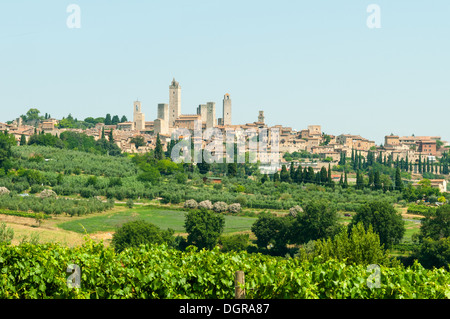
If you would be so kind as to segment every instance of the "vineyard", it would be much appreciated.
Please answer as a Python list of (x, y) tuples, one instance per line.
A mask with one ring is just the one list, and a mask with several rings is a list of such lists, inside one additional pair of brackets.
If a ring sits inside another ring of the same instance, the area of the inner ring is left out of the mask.
[[(217, 249), (199, 251), (195, 248), (190, 248), (184, 252), (163, 246), (142, 246), (138, 248), (117, 253), (100, 243), (86, 241), (81, 247), (70, 248), (57, 244), (34, 245), (24, 244), (18, 246), (0, 245), (0, 298), (21, 298), (36, 299), (47, 298), (86, 299), (130, 298), (193, 299), (234, 299), (234, 274), (238, 269), (245, 272), (245, 288), (247, 298), (270, 299), (286, 298), (293, 299), (341, 299), (345, 298), (360, 299), (395, 299), (399, 298), (414, 299), (438, 299), (450, 297), (450, 275), (442, 269), (427, 270), (418, 264), (408, 267), (389, 268), (381, 266), (379, 286), (368, 285), (371, 274), (364, 265), (349, 265), (333, 260), (323, 261), (319, 258), (309, 262), (301, 262), (295, 258), (284, 258), (244, 252), (221, 252)], [(71, 288), (66, 282), (70, 274), (65, 271), (70, 264), (77, 264), (81, 271), (80, 288)]]

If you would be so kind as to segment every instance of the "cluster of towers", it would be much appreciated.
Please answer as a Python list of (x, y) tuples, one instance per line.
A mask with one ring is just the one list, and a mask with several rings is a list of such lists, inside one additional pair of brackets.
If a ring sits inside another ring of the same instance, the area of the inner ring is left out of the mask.
[[(170, 134), (174, 129), (180, 126), (186, 127), (186, 126), (190, 127), (194, 121), (199, 121), (207, 128), (215, 127), (219, 125), (224, 126), (231, 125), (232, 121), (231, 120), (231, 99), (229, 93), (225, 94), (223, 101), (223, 117), (216, 119), (216, 107), (215, 102), (208, 102), (205, 104), (200, 104), (197, 108), (197, 114), (193, 115), (183, 115), (181, 112), (181, 86), (174, 78), (169, 87), (169, 104), (164, 103), (158, 104), (157, 111), (157, 119), (154, 120), (153, 127), (155, 133), (171, 135)], [(135, 130), (144, 131), (146, 128), (145, 116), (141, 108), (141, 102), (135, 100), (134, 104), (133, 125)]]

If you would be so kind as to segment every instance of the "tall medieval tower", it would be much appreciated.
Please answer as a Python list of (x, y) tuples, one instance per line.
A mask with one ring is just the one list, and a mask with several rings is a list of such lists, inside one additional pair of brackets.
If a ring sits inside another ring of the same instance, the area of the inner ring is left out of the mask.
[(136, 101), (134, 102), (133, 111), (133, 117), (134, 129), (140, 131), (145, 130), (145, 116), (142, 112), (141, 106), (141, 102), (140, 101)]
[(178, 82), (176, 82), (174, 78), (169, 88), (169, 126), (170, 128), (174, 127), (175, 121), (181, 114), (181, 87)]
[(223, 101), (223, 125), (231, 125), (231, 101), (229, 93), (225, 94)]

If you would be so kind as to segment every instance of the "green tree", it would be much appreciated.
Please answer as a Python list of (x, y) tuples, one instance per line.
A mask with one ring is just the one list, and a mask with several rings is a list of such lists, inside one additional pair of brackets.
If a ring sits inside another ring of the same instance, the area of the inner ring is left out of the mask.
[(199, 173), (203, 175), (208, 173), (210, 170), (211, 165), (208, 163), (204, 161), (202, 161), (196, 164), (198, 169), (199, 169)]
[(12, 155), (12, 146), (16, 145), (16, 141), (13, 135), (7, 133), (9, 132), (5, 131), (2, 134), (0, 131), (0, 169), (3, 169), (6, 174), (12, 167), (12, 163), (11, 161)]
[(328, 180), (328, 176), (326, 168), (323, 166), (320, 170), (319, 178), (319, 182), (321, 185), (325, 185), (326, 184)]
[(418, 249), (414, 252), (413, 257), (418, 260), (421, 265), (426, 268), (432, 269), (433, 267), (438, 268), (444, 267), (446, 271), (450, 271), (450, 237), (444, 237), (436, 240), (431, 238), (424, 238)]
[(225, 224), (225, 219), (223, 215), (207, 210), (194, 210), (187, 213), (184, 226), (187, 233), (188, 233), (187, 242), (188, 245), (194, 245), (201, 249), (203, 248), (212, 249), (218, 242), (218, 240), (223, 231)]
[(155, 184), (160, 180), (161, 176), (161, 175), (158, 169), (152, 165), (147, 163), (145, 163), (140, 166), (140, 167), (142, 171), (138, 176), (138, 180), (142, 182), (149, 182), (153, 184)]
[(373, 180), (374, 185), (374, 189), (377, 190), (383, 189), (382, 188), (382, 186), (380, 173), (377, 169), (374, 173), (374, 182)]
[(303, 181), (303, 175), (302, 166), (299, 164), (296, 170), (294, 177), (294, 181), (297, 183), (302, 183)]
[(426, 214), (425, 218), (422, 219), (419, 236), (419, 239), (422, 240), (425, 238), (430, 238), (433, 240), (438, 240), (446, 237), (450, 237), (450, 205), (448, 204), (438, 208), (434, 214)]
[(348, 180), (347, 173), (345, 170), (344, 174), (344, 178), (343, 187), (344, 189), (348, 188)]
[(172, 229), (162, 230), (157, 226), (151, 223), (141, 220), (134, 221), (131, 221), (124, 224), (114, 233), (111, 243), (116, 252), (120, 252), (128, 248), (137, 247), (144, 244), (148, 245), (155, 244), (161, 244), (165, 243), (170, 246), (174, 245), (174, 232)]
[(375, 264), (389, 266), (394, 263), (390, 257), (388, 252), (380, 242), (379, 236), (373, 231), (371, 225), (366, 231), (362, 223), (358, 223), (349, 230), (343, 229), (337, 235), (332, 238), (322, 239), (315, 241), (313, 246), (313, 250), (310, 254), (303, 248), (300, 249), (299, 254), (300, 258), (306, 258), (311, 260), (319, 256), (326, 260), (333, 259), (342, 261), (349, 265), (355, 264), (364, 265)]
[(287, 245), (291, 240), (291, 232), (294, 219), (291, 217), (278, 217), (268, 213), (260, 213), (257, 220), (252, 226), (251, 229), (257, 238), (256, 243), (259, 249), (264, 252), (270, 251), (272, 254), (279, 255), (284, 255), (287, 251)]
[(120, 121), (120, 120), (118, 115), (114, 115), (111, 121), (112, 125), (117, 125)]
[(221, 236), (219, 240), (219, 244), (223, 247), (220, 249), (224, 252), (235, 251), (241, 251), (246, 250), (249, 245), (249, 234), (236, 234), (238, 235), (233, 235)]
[(307, 243), (308, 241), (331, 237), (337, 234), (341, 229), (340, 225), (338, 221), (338, 216), (336, 206), (329, 202), (316, 200), (312, 200), (302, 207), (305, 212), (298, 214), (293, 226), (293, 230), (292, 232), (293, 236), (292, 240), (299, 244)]
[(146, 144), (144, 138), (141, 136), (135, 136), (137, 137), (133, 137), (130, 141), (130, 143), (136, 144), (135, 145), (135, 147), (138, 148), (142, 146), (146, 146), (144, 145)]
[(162, 144), (161, 142), (159, 132), (157, 135), (155, 149), (154, 151), (155, 159), (160, 160), (162, 160), (164, 158), (164, 154)]
[(12, 240), (14, 237), (14, 232), (13, 228), (9, 227), (3, 222), (0, 225), (0, 244), (10, 244)]
[(108, 113), (105, 118), (104, 124), (107, 125), (112, 125), (112, 121), (111, 114)]
[(361, 174), (358, 168), (357, 172), (356, 181), (356, 189), (359, 189), (360, 190), (364, 188), (364, 181), (362, 173)]
[(22, 134), (20, 140), (20, 146), (28, 145), (27, 144), (26, 138), (24, 134)]
[(230, 163), (226, 164), (227, 166), (227, 174), (228, 176), (232, 176), (232, 177), (236, 176), (237, 172), (237, 164), (233, 162), (234, 163)]
[(261, 178), (261, 183), (263, 184), (269, 180), (267, 173), (265, 173)]
[(24, 122), (26, 122), (42, 120), (44, 118), (41, 116), (39, 116), (40, 112), (38, 109), (34, 108), (31, 108), (27, 111), (26, 115), (23, 115), (21, 116)]
[(294, 162), (291, 162), (289, 170), (290, 180), (291, 182), (295, 182), (295, 178), (296, 172), (294, 165)]
[(280, 178), (281, 182), (290, 182), (290, 176), (289, 172), (288, 172), (285, 164), (283, 164), (282, 167), (280, 174)]
[(374, 231), (380, 236), (380, 241), (386, 248), (390, 248), (394, 244), (398, 243), (402, 239), (405, 232), (405, 224), (400, 213), (395, 208), (392, 204), (384, 200), (373, 200), (360, 206), (357, 212), (353, 217), (348, 227), (351, 228), (361, 222), (364, 226), (367, 231), (371, 225)]
[(273, 182), (279, 182), (280, 180), (280, 175), (277, 170), (273, 175)]
[(315, 179), (314, 169), (310, 166), (309, 167), (305, 167), (306, 173), (306, 177), (304, 178), (304, 182), (307, 183), (314, 183)]
[(395, 175), (395, 189), (401, 191), (402, 191), (404, 187), (403, 182), (401, 178), (401, 174), (400, 169), (401, 168), (397, 167)]

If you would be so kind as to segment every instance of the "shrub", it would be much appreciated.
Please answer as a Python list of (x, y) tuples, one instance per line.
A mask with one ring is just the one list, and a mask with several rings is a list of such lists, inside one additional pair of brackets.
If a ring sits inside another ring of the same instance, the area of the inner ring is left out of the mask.
[(198, 205), (198, 209), (199, 208), (203, 210), (212, 210), (213, 208), (213, 206), (210, 200), (203, 200), (205, 201), (201, 201)]
[(289, 211), (289, 215), (293, 217), (297, 217), (298, 214), (304, 211), (303, 210), (299, 205), (297, 205), (295, 206), (290, 208)]
[(0, 243), (3, 243), (10, 244), (14, 236), (14, 230), (10, 227), (6, 226), (5, 222), (0, 225)]
[(47, 189), (43, 190), (40, 194), (40, 197), (43, 198), (54, 198), (56, 197), (56, 193), (53, 191), (49, 189)]
[(242, 206), (246, 206), (247, 204), (247, 198), (245, 196), (241, 195), (240, 195), (236, 197), (235, 201), (241, 205)]
[(187, 199), (184, 205), (184, 208), (191, 209), (197, 209), (198, 205), (197, 201), (193, 199), (189, 199), (188, 201)]
[(43, 191), (44, 189), (44, 187), (40, 185), (36, 184), (34, 185), (32, 185), (30, 189), (30, 193), (33, 194), (39, 193)]
[(228, 207), (228, 206), (225, 202), (219, 201), (217, 202), (215, 202), (213, 206), (213, 210), (218, 213), (221, 213), (227, 211)]
[(234, 203), (228, 206), (228, 211), (231, 213), (239, 213), (241, 210), (241, 205), (238, 203)]
[(159, 244), (166, 243), (170, 245), (174, 244), (173, 230), (169, 229), (164, 231), (154, 224), (141, 220), (136, 220), (124, 224), (115, 232), (111, 243), (116, 252), (120, 252), (128, 248), (137, 247), (144, 244)]
[(131, 209), (131, 207), (132, 209), (134, 205), (134, 201), (132, 199), (128, 199), (126, 203), (126, 206)]
[(236, 235), (220, 236), (219, 242), (222, 246), (222, 251), (224, 252), (235, 251), (239, 251), (246, 250), (249, 244), (249, 235), (247, 234), (238, 234)]
[(3, 195), (8, 194), (11, 192), (5, 187), (0, 187), (0, 196)]

